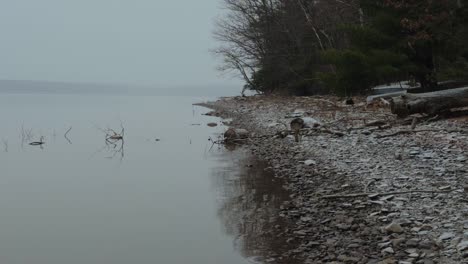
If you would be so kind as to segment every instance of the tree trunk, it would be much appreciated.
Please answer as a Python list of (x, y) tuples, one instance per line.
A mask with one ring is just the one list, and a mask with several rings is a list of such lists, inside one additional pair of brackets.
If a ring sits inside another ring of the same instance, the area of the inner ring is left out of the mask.
[(468, 107), (468, 87), (440, 91), (427, 93), (415, 94), (407, 94), (392, 98), (391, 103), (391, 110), (393, 114), (396, 114), (400, 117), (405, 117), (412, 114), (421, 113), (432, 115), (455, 108), (464, 107)]

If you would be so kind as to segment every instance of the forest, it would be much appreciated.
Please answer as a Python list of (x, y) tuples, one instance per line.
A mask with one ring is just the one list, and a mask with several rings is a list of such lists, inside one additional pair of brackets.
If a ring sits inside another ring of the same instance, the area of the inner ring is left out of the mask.
[(223, 0), (223, 7), (226, 11), (226, 15), (216, 21), (215, 37), (221, 44), (212, 51), (222, 59), (221, 70), (241, 76), (245, 82), (243, 93), (248, 89), (264, 94), (290, 94), (297, 95), (330, 94), (349, 96), (367, 93), (373, 86), (404, 81), (428, 91), (436, 89), (439, 84), (445, 81), (463, 82), (468, 79), (468, 9), (463, 0), (260, 0)]

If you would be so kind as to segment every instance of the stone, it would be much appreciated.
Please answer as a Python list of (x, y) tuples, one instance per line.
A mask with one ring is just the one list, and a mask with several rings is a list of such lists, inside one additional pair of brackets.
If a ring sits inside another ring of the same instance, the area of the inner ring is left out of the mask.
[(391, 224), (385, 227), (385, 230), (390, 233), (402, 233), (404, 231), (400, 224), (396, 223), (391, 223)]
[(435, 243), (427, 239), (422, 241), (419, 244), (419, 248), (426, 249), (432, 249), (435, 245)]
[(340, 255), (336, 258), (340, 261), (347, 263), (358, 263), (360, 259), (355, 257), (352, 257), (344, 255)]
[(395, 254), (393, 253), (395, 253), (392, 247), (389, 247), (385, 248), (381, 251), (383, 255)]
[(307, 244), (306, 243), (306, 247), (310, 248), (313, 247), (317, 247), (321, 245), (319, 244), (321, 243), (312, 241), (310, 242)]
[(393, 258), (389, 258), (385, 259), (377, 263), (378, 264), (395, 264), (397, 263), (395, 259)]
[(443, 186), (439, 187), (439, 190), (447, 190), (451, 189), (451, 186), (449, 185), (447, 186)]
[(392, 242), (386, 242), (382, 243), (379, 243), (378, 246), (380, 248), (384, 248), (388, 247), (391, 243)]
[(447, 233), (443, 233), (439, 238), (439, 240), (447, 240), (455, 237), (455, 234), (450, 232), (445, 232)]
[(404, 238), (399, 238), (397, 239), (393, 239), (392, 241), (392, 245), (395, 247), (399, 247), (405, 240)]
[(433, 228), (433, 226), (426, 224), (424, 226), (423, 224), (420, 228), (420, 230), (425, 231), (432, 230)]
[(316, 119), (309, 117), (304, 117), (302, 118), (304, 121), (304, 126), (310, 128), (318, 127), (321, 126), (321, 122)]
[(419, 244), (419, 239), (414, 238), (412, 239), (411, 239), (407, 241), (406, 240), (406, 245), (409, 247), (417, 247)]
[[(305, 263), (345, 263), (348, 257), (359, 257), (359, 263), (380, 264), (400, 263), (404, 264), (465, 263), (461, 256), (468, 253), (464, 240), (468, 240), (468, 222), (466, 218), (468, 211), (464, 203), (468, 196), (468, 181), (462, 177), (467, 173), (466, 161), (456, 157), (465, 156), (468, 138), (464, 133), (447, 133), (447, 129), (465, 128), (466, 124), (443, 120), (426, 124), (420, 123), (418, 128), (441, 131), (439, 132), (417, 133), (387, 138), (379, 138), (375, 135), (391, 133), (407, 128), (397, 125), (387, 130), (360, 129), (360, 122), (339, 122), (345, 115), (339, 110), (328, 117), (328, 113), (322, 114), (319, 104), (306, 98), (293, 98), (270, 103), (267, 97), (249, 98), (243, 101), (231, 100), (235, 127), (243, 124), (257, 134), (254, 141), (246, 146), (257, 156), (269, 162), (274, 180), (285, 179), (278, 183), (288, 190), (290, 203), (283, 205), (278, 214), (286, 221), (275, 229), (276, 222), (272, 223), (273, 232), (275, 236), (290, 243), (291, 249), (280, 256), (264, 256), (263, 263), (271, 257), (280, 264), (296, 257), (306, 257)], [(328, 125), (327, 129), (347, 132), (342, 139), (315, 129), (305, 129), (302, 134), (304, 140), (299, 144), (292, 144), (286, 139), (271, 136), (282, 130), (281, 124), (287, 122), (285, 117), (296, 109), (305, 109), (295, 113), (296, 117), (312, 116)], [(387, 119), (383, 111), (362, 111), (349, 108), (350, 114), (364, 120)], [(390, 196), (386, 193), (410, 190), (438, 190), (439, 186), (443, 190), (454, 190), (451, 194), (423, 193)], [(379, 194), (345, 199), (320, 199), (327, 195), (361, 193), (378, 193)], [(455, 233), (455, 237), (439, 240), (444, 232)], [(315, 162), (307, 166), (304, 161), (311, 159)], [(396, 161), (393, 156), (395, 152), (402, 159)], [(368, 131), (371, 136), (363, 136), (361, 131)], [(355, 218), (352, 223), (346, 222), (346, 218)], [(395, 230), (392, 222), (400, 225)], [(357, 210), (364, 205), (366, 210)], [(354, 241), (358, 237), (363, 241)], [(374, 205), (371, 200), (379, 202)], [(403, 223), (400, 219), (408, 219)]]
[(304, 236), (308, 233), (304, 230), (300, 230), (298, 231), (294, 231), (294, 234), (301, 236)]
[(457, 250), (460, 251), (464, 251), (468, 249), (468, 240), (464, 240), (460, 242), (457, 246)]

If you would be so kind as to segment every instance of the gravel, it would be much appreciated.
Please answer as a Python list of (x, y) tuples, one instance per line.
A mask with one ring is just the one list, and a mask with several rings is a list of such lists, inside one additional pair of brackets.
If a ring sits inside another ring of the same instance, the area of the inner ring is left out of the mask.
[[(275, 177), (283, 178), (286, 183), (284, 187), (292, 193), (291, 200), (284, 204), (278, 217), (284, 218), (289, 225), (277, 231), (277, 237), (287, 237), (296, 247), (286, 252), (276, 252), (276, 256), (268, 259), (272, 263), (312, 263), (468, 263), (468, 193), (468, 163), (467, 159), (468, 147), (467, 121), (463, 119), (442, 120), (433, 122), (419, 122), (416, 129), (425, 131), (387, 136), (398, 131), (410, 130), (410, 124), (396, 119), (387, 108), (366, 108), (363, 98), (355, 100), (355, 106), (347, 106), (334, 97), (273, 97), (255, 96), (245, 98), (241, 97), (223, 98), (218, 101), (202, 104), (214, 110), (213, 115), (229, 118), (230, 127), (248, 129), (252, 140), (245, 146), (256, 156), (269, 162), (275, 173)], [(287, 130), (290, 120), (296, 117), (305, 117), (320, 125), (316, 128), (303, 131), (301, 142), (296, 143), (288, 133), (278, 133)], [(325, 195), (344, 195), (357, 193), (376, 194), (325, 200)], [(402, 194), (388, 194), (415, 190), (426, 191)]]

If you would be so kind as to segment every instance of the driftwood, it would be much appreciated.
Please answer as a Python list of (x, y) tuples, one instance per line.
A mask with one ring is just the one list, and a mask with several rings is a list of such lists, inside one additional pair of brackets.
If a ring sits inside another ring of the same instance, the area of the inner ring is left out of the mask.
[(418, 130), (401, 130), (390, 134), (378, 135), (377, 138), (385, 138), (399, 135), (404, 134), (411, 134), (421, 132), (442, 132), (442, 131), (450, 133), (454, 133), (458, 132), (460, 133), (464, 133), (468, 132), (466, 130), (458, 129), (422, 129)]
[(403, 118), (409, 115), (418, 113), (423, 114), (435, 115), (439, 113), (447, 111), (454, 108), (467, 107), (468, 105), (468, 87), (461, 88), (418, 94), (407, 94), (392, 98), (391, 103), (391, 112), (399, 117)]
[[(367, 105), (369, 105), (380, 102), (384, 102), (385, 103), (387, 101), (384, 99), (390, 99), (394, 97), (401, 96), (407, 94), (406, 90), (399, 92), (393, 92), (384, 94), (374, 95), (368, 96), (366, 100)], [(385, 100), (385, 101), (382, 101), (382, 99)]]
[(382, 120), (376, 120), (365, 124), (365, 127), (380, 127), (388, 124), (388, 121)]
[(336, 136), (341, 137), (345, 136), (345, 133), (341, 132), (342, 131), (337, 131), (324, 128), (311, 128), (310, 130), (323, 133), (331, 134)]
[(340, 195), (330, 195), (319, 197), (322, 199), (331, 199), (350, 198), (367, 197), (371, 197), (375, 198), (380, 196), (397, 195), (407, 194), (418, 193), (449, 193), (455, 190), (413, 190), (411, 191), (401, 191), (382, 193), (359, 193)]

